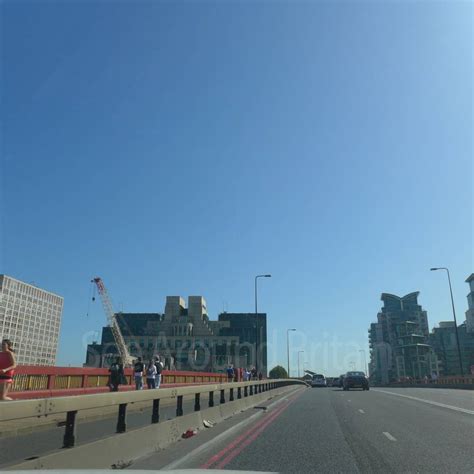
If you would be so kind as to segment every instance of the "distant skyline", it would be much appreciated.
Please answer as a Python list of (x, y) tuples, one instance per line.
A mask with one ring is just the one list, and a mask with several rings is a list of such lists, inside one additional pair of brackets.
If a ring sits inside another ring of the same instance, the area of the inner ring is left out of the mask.
[(381, 307), (380, 295), (384, 292), (401, 295), (420, 290), (419, 302), (427, 312), (430, 327), (453, 318), (446, 276), (430, 267), (449, 266), (459, 324), (466, 318), (468, 285), (463, 281), (473, 272), (472, 11), (471, 3), (414, 2), (241, 2), (2, 2), (2, 131), (0, 173), (0, 271), (65, 297), (58, 365), (83, 365), (86, 345), (106, 322), (99, 300), (89, 304), (90, 278), (103, 277), (117, 309), (132, 312), (163, 312), (166, 295), (203, 295), (212, 320), (225, 308), (230, 312), (252, 312), (254, 275), (271, 272), (272, 278), (259, 282), (259, 311), (268, 313), (269, 366), (286, 363), (286, 329), (293, 326), (292, 367), (297, 370), (297, 350), (304, 350), (307, 366), (332, 376), (342, 372), (352, 360), (362, 369), (361, 349), (368, 351), (367, 329)]

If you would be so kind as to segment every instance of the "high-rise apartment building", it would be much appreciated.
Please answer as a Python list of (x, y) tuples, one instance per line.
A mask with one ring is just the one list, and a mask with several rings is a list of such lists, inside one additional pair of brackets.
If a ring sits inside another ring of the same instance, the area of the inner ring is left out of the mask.
[(386, 293), (381, 294), (381, 299), (384, 304), (377, 316), (377, 323), (373, 323), (369, 330), (369, 342), (371, 350), (370, 375), (375, 382), (384, 383), (395, 381), (407, 378), (420, 379), (434, 372), (438, 373), (438, 364), (436, 356), (429, 342), (429, 332), (427, 314), (417, 302), (419, 292), (414, 292), (402, 297)]
[(468, 333), (474, 333), (474, 272), (465, 280), (469, 285), (470, 292), (467, 296), (468, 304), (468, 309), (465, 314), (466, 316), (466, 327)]
[(9, 339), (13, 342), (17, 363), (23, 365), (55, 365), (63, 306), (64, 301), (62, 297), (6, 275), (0, 275), (0, 337)]

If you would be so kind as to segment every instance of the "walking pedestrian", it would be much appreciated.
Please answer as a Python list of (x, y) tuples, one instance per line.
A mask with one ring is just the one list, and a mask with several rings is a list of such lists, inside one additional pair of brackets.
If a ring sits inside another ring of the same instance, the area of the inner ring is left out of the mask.
[(234, 378), (234, 369), (232, 364), (230, 364), (227, 369), (226, 368), (228, 382), (233, 382)]
[(134, 378), (135, 382), (136, 390), (142, 390), (143, 388), (143, 377), (144, 365), (141, 357), (138, 357), (138, 358), (134, 365)]
[(263, 375), (262, 372), (259, 372), (258, 376), (258, 380), (261, 381), (263, 379)]
[(157, 372), (155, 380), (155, 388), (160, 388), (161, 381), (162, 375), (161, 375), (164, 368), (164, 366), (163, 362), (160, 361), (162, 360), (157, 359), (156, 364)]
[(115, 363), (114, 361), (109, 369), (110, 376), (109, 383), (109, 387), (111, 392), (115, 392), (119, 391), (119, 385), (123, 383), (124, 375), (124, 369), (120, 357), (117, 357)]
[(244, 377), (244, 381), (250, 381), (251, 379), (251, 373), (248, 368), (245, 368)]
[(251, 370), (251, 379), (253, 380), (257, 380), (257, 371), (255, 367), (254, 366)]
[(0, 359), (0, 401), (8, 401), (13, 400), (7, 396), (13, 381), (14, 371), (16, 367), (16, 362), (13, 350), (13, 346), (12, 342), (8, 339), (4, 339), (1, 344)]
[(147, 367), (146, 374), (147, 388), (150, 389), (154, 389), (156, 385), (155, 384), (155, 380), (157, 373), (157, 368), (153, 360), (150, 360), (148, 365)]

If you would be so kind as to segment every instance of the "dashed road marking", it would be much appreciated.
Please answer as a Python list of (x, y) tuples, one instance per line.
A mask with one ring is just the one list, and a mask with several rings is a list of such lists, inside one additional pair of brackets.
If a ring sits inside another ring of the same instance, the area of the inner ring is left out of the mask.
[(359, 409), (358, 411), (363, 414), (366, 412), (362, 409)]
[(397, 441), (395, 437), (393, 436), (388, 432), (383, 432), (383, 436), (384, 435), (391, 441)]

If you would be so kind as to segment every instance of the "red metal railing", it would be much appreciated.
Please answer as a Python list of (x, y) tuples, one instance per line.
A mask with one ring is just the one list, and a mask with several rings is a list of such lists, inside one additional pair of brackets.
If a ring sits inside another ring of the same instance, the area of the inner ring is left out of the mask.
[[(107, 368), (89, 368), (37, 366), (18, 366), (15, 371), (14, 380), (11, 391), (12, 398), (19, 399), (71, 395), (75, 395), (104, 392), (108, 391), (109, 373)], [(166, 371), (162, 372), (161, 384), (168, 387), (189, 384), (218, 383), (227, 382), (226, 375), (221, 373), (195, 372), (189, 371)], [(121, 385), (119, 390), (134, 390), (133, 369), (125, 369), (126, 385)]]
[(471, 385), (474, 386), (474, 375), (468, 375), (463, 377), (459, 376), (439, 376), (436, 380), (430, 379), (408, 379), (408, 378), (400, 380), (396, 382), (392, 382), (388, 385), (404, 385), (402, 386), (411, 385), (425, 385), (456, 386), (467, 386)]

